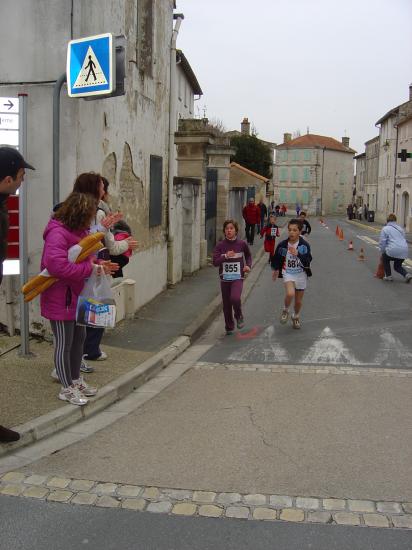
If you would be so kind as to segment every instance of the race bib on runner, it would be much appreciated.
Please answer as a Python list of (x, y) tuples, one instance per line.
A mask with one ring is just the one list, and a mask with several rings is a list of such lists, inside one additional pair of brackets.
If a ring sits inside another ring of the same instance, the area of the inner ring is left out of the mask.
[(229, 281), (241, 279), (241, 266), (240, 262), (223, 262), (222, 267), (222, 274), (223, 280)]
[(296, 251), (297, 247), (292, 247), (289, 244), (287, 253), (283, 270), (283, 273), (292, 274), (298, 274), (304, 271), (303, 267), (297, 255), (292, 254), (290, 251), (292, 248)]
[(271, 228), (271, 231), (270, 236), (272, 237), (276, 237), (276, 228)]

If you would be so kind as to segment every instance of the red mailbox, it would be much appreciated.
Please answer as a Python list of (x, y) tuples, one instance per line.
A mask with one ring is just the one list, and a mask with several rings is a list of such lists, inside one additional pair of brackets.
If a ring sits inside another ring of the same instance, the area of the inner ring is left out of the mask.
[(7, 200), (7, 204), (9, 216), (8, 246), (6, 255), (6, 259), (10, 260), (15, 259), (19, 259), (19, 199), (18, 195), (10, 195)]

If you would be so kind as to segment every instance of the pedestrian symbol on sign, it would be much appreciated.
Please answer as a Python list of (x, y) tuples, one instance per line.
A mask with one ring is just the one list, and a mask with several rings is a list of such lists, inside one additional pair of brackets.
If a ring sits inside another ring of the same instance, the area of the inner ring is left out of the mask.
[[(89, 46), (83, 63), (82, 68), (74, 84), (73, 89), (77, 89), (82, 88), (86, 86), (90, 86), (91, 83), (97, 85), (102, 85), (107, 84), (107, 80), (98, 60), (91, 46)], [(92, 76), (94, 79), (94, 81), (88, 79)]]

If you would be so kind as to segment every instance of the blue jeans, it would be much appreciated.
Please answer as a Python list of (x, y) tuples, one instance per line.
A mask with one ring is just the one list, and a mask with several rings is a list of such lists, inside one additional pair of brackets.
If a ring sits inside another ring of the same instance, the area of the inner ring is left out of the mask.
[(404, 259), (394, 258), (389, 256), (385, 253), (383, 253), (382, 256), (383, 264), (384, 266), (385, 276), (391, 276), (391, 267), (390, 262), (393, 261), (394, 263), (394, 270), (401, 274), (404, 278), (406, 276), (407, 272), (402, 266)]

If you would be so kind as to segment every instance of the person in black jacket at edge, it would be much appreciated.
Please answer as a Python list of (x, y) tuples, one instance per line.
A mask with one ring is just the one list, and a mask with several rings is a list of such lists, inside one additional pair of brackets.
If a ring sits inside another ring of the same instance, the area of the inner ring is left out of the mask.
[[(8, 230), (9, 225), (7, 203), (7, 199), (10, 194), (14, 194), (21, 185), (24, 180), (25, 172), (26, 168), (33, 170), (35, 169), (25, 161), (23, 157), (15, 148), (4, 146), (0, 148), (0, 285), (3, 277), (3, 262), (6, 258)], [(0, 443), (9, 443), (20, 439), (20, 434), (15, 431), (11, 430), (0, 425)]]
[(302, 222), (302, 226), (301, 235), (308, 235), (310, 234), (312, 230), (311, 226), (309, 222), (306, 218), (306, 213), (305, 211), (301, 211), (299, 217), (299, 218)]

